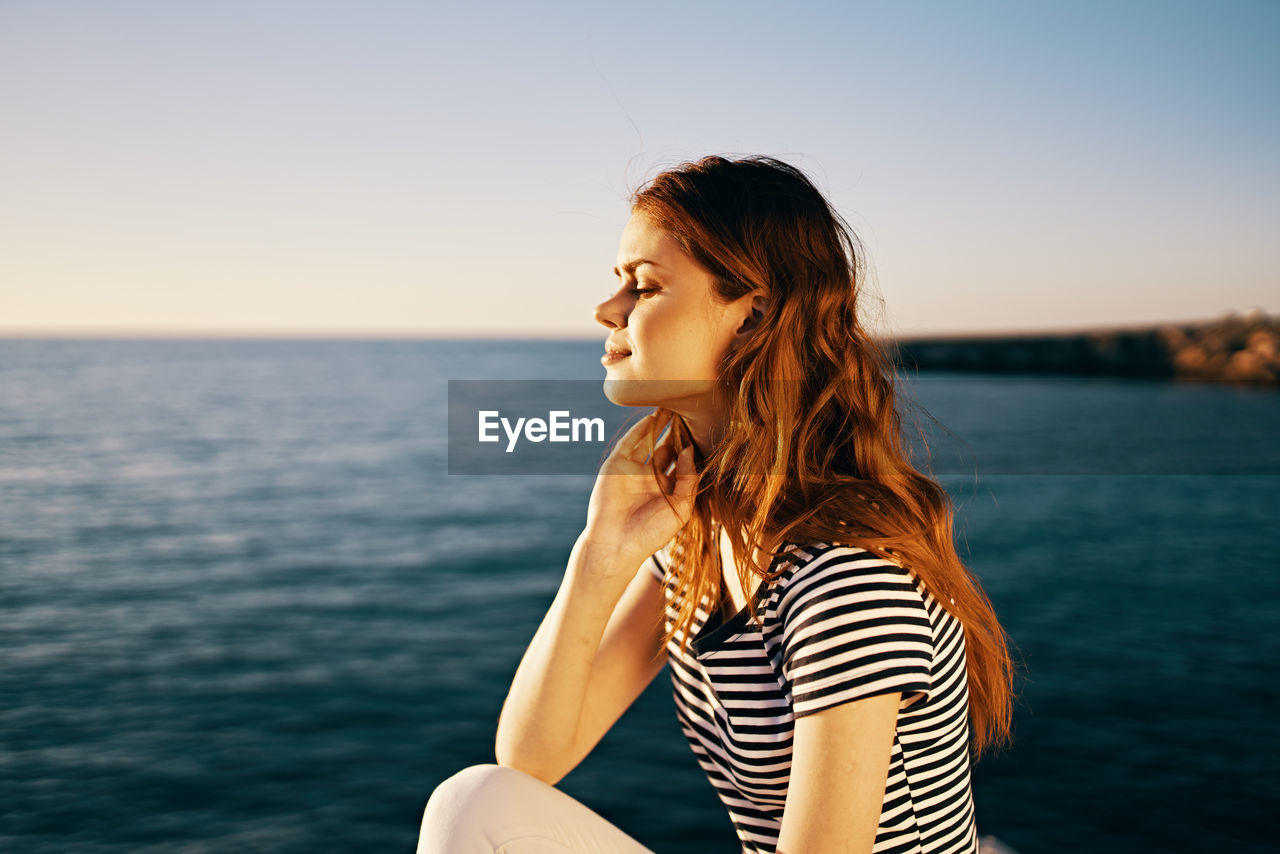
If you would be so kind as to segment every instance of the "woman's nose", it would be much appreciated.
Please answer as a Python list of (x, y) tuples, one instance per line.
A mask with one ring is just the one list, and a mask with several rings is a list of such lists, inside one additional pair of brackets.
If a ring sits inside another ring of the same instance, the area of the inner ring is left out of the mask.
[(626, 319), (625, 310), (618, 296), (614, 296), (602, 302), (596, 306), (593, 314), (596, 321), (609, 328), (620, 328), (625, 326)]

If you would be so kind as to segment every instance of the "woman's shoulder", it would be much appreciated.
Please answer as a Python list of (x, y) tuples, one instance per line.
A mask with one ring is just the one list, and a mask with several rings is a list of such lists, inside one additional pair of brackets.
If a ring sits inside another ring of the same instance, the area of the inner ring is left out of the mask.
[(894, 559), (848, 543), (816, 541), (803, 543), (787, 543), (785, 555), (777, 558), (771, 599), (780, 616), (792, 609), (798, 601), (819, 598), (873, 596), (888, 590), (914, 591), (916, 586), (913, 574)]
[(791, 542), (785, 542), (780, 555), (776, 558), (774, 571), (789, 579), (793, 579), (817, 572), (823, 568), (838, 565), (844, 567), (860, 567), (867, 569), (874, 567), (883, 567), (908, 572), (892, 556), (884, 555), (847, 542), (827, 541)]

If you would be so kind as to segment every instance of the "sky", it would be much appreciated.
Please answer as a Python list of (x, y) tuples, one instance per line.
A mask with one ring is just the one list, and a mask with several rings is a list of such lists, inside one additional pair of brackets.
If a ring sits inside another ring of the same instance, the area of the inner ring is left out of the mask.
[(1253, 307), (1278, 313), (1280, 257), (1280, 4), (1271, 0), (1072, 2), (511, 2), (365, 2), (0, 0), (0, 335), (602, 338), (592, 309), (616, 288), (612, 270), (631, 192), (659, 170), (708, 154), (768, 154), (803, 168), (850, 223), (869, 254), (867, 322), (877, 333), (898, 335), (1073, 329), (1208, 318)]

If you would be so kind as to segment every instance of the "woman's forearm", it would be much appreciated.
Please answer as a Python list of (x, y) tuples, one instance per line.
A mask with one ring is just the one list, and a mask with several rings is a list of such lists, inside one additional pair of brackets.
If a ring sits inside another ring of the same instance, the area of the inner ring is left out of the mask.
[(500, 715), (495, 746), (498, 764), (512, 767), (554, 784), (572, 769), (578, 758), (574, 755), (578, 726), (597, 650), (610, 617), (640, 562), (615, 549), (590, 540), (583, 534), (574, 544), (560, 589), (519, 664)]

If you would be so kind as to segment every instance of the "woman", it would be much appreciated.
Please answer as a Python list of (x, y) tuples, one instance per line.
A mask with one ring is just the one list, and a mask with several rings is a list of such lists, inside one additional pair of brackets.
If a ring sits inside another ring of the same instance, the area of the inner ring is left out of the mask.
[(668, 661), (680, 724), (700, 764), (727, 808), (744, 852), (973, 852), (979, 850), (970, 783), (971, 760), (1010, 736), (1012, 667), (1006, 637), (984, 592), (954, 552), (951, 503), (944, 489), (909, 465), (903, 447), (890, 361), (858, 322), (862, 251), (845, 223), (800, 171), (773, 158), (708, 158), (662, 173), (636, 194), (618, 251), (618, 291), (595, 310), (607, 330), (605, 391), (619, 405), (656, 407), (621, 439), (602, 465), (558, 594), (518, 668), (499, 721), (495, 765), (472, 766), (441, 784), (428, 804), (418, 851), (646, 851), (640, 844), (553, 786), (581, 761)]

